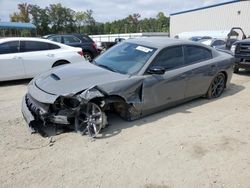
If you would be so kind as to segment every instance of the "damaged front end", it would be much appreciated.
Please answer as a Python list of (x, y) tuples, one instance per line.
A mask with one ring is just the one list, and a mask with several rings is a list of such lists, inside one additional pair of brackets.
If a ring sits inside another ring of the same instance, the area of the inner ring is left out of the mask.
[(96, 137), (102, 128), (104, 128), (107, 124), (107, 119), (105, 114), (102, 108), (102, 104), (98, 105), (89, 101), (92, 99), (98, 97), (105, 97), (102, 93), (95, 89), (91, 89), (85, 91), (80, 94), (73, 96), (60, 96), (55, 100), (53, 104), (42, 103), (33, 98), (30, 94), (26, 94), (23, 100), (22, 109), (22, 113), (32, 132), (39, 132), (41, 135), (46, 136), (46, 134), (43, 129), (50, 126), (54, 126), (56, 129), (58, 126), (62, 127), (72, 129), (83, 134), (87, 134), (92, 137)]
[(116, 113), (126, 120), (134, 120), (141, 117), (141, 110), (140, 106), (142, 103), (142, 90), (143, 88), (141, 79), (136, 79), (132, 81), (130, 80), (116, 82), (90, 88), (76, 93), (64, 95), (57, 95), (46, 92), (42, 90), (33, 83), (30, 84), (28, 90), (29, 92), (25, 95), (22, 106), (22, 112), (24, 117), (32, 131), (33, 132), (37, 132), (44, 136), (48, 136), (43, 130), (49, 127), (62, 128), (73, 130), (82, 134), (87, 134), (91, 137), (96, 137), (102, 128), (103, 128), (108, 124), (107, 119), (106, 112), (112, 111)]

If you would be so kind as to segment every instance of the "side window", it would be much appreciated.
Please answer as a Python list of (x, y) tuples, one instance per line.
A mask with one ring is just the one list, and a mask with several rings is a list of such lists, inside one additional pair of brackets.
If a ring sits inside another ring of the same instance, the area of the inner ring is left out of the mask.
[(60, 46), (53, 44), (48, 43), (49, 47), (51, 50), (54, 49), (60, 49)]
[(54, 45), (49, 43), (44, 42), (32, 41), (21, 41), (21, 50), (19, 51), (24, 52), (26, 52), (41, 51), (54, 49), (58, 49), (59, 46)]
[(173, 69), (184, 65), (184, 58), (182, 46), (175, 46), (177, 47), (172, 47), (164, 49), (160, 52), (159, 53), (156, 57), (154, 61), (153, 66), (159, 66), (163, 67), (168, 70), (169, 69)]
[(207, 60), (212, 58), (212, 54), (211, 51), (205, 48), (197, 46), (186, 46), (184, 47), (184, 51), (186, 62), (186, 64), (190, 64), (198, 62)]
[(0, 54), (4, 54), (17, 53), (19, 52), (19, 41), (10, 41), (12, 42), (7, 42), (0, 44)]
[(80, 43), (81, 42), (80, 39), (77, 38), (73, 36), (64, 36), (64, 42), (65, 44), (74, 43)]
[(51, 37), (47, 38), (52, 41), (61, 43), (61, 36), (53, 36)]

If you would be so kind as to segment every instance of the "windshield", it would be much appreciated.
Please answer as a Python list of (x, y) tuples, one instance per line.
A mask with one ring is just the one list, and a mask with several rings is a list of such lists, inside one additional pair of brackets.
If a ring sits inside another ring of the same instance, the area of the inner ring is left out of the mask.
[(106, 69), (116, 72), (124, 74), (129, 74), (129, 75), (137, 73), (145, 64), (148, 60), (154, 53), (156, 50), (156, 48), (148, 47), (141, 45), (136, 44), (132, 43), (124, 42), (120, 44), (118, 44), (107, 51), (98, 57), (94, 62), (94, 64), (95, 64)]

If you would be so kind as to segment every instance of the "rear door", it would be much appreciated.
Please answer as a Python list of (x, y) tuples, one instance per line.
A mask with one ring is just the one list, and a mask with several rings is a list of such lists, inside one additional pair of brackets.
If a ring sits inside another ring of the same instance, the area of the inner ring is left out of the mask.
[(212, 54), (211, 50), (208, 49), (200, 46), (190, 45), (185, 45), (184, 48), (185, 63), (188, 73), (188, 77), (187, 88), (185, 94), (185, 98), (196, 97), (194, 96), (204, 95), (207, 91), (211, 82), (211, 80), (217, 69), (216, 65), (217, 64), (212, 62)]
[(21, 60), (19, 52), (20, 42), (18, 41), (11, 41), (9, 42), (5, 42), (0, 44), (0, 81), (8, 80), (19, 79), (24, 78), (25, 76), (24, 68)]
[(42, 72), (49, 70), (52, 66), (55, 61), (56, 63), (56, 54), (56, 49), (60, 48), (59, 46), (52, 44), (44, 42), (36, 41), (21, 41), (20, 56), (23, 62), (24, 67), (26, 75), (27, 78), (32, 77)]
[(164, 49), (158, 54), (149, 67), (157, 66), (164, 67), (166, 70), (165, 74), (161, 75), (149, 74), (145, 76), (143, 87), (144, 87), (143, 98), (145, 106), (144, 109), (149, 110), (164, 107), (172, 104), (183, 99), (185, 94), (186, 86), (187, 82), (186, 78), (187, 78), (186, 68), (184, 66), (184, 61), (183, 46), (174, 46), (176, 47), (171, 47)]

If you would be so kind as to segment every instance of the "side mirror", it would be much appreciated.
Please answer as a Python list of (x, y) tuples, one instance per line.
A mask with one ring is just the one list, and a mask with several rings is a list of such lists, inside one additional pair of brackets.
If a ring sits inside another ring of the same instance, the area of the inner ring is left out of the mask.
[(156, 74), (161, 75), (165, 73), (166, 69), (164, 67), (158, 66), (152, 66), (154, 67), (150, 67), (147, 71), (147, 73), (152, 74)]

